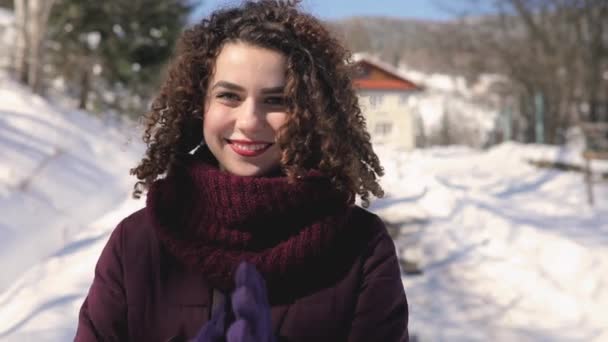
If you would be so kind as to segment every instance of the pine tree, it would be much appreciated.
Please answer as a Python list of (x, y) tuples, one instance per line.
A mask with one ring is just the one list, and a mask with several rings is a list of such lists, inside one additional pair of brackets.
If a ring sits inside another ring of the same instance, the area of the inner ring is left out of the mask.
[[(50, 25), (50, 33), (54, 49), (54, 65), (57, 72), (65, 77), (79, 93), (79, 108), (88, 108), (94, 95), (98, 105), (123, 110), (130, 108), (136, 111), (142, 111), (145, 100), (156, 87), (162, 70), (170, 55), (177, 37), (185, 25), (193, 6), (192, 0), (119, 0), (97, 1), (62, 0), (52, 9)], [(119, 96), (111, 95), (120, 92)]]

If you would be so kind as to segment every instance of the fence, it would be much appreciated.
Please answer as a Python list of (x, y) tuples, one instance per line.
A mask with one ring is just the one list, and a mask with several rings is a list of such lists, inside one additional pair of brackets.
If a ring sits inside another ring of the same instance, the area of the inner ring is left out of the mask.
[(592, 160), (608, 160), (608, 123), (594, 122), (586, 122), (579, 124), (585, 136), (586, 146), (582, 156), (585, 161), (585, 182), (587, 189), (588, 201), (590, 205), (594, 204), (593, 184), (596, 183), (591, 166)]

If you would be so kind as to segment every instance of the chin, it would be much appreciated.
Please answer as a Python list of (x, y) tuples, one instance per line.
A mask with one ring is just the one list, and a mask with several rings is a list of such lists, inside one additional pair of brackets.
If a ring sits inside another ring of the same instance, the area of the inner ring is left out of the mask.
[(237, 176), (253, 177), (254, 176), (263, 176), (269, 173), (269, 169), (266, 167), (256, 165), (247, 163), (231, 163), (223, 167), (225, 171)]

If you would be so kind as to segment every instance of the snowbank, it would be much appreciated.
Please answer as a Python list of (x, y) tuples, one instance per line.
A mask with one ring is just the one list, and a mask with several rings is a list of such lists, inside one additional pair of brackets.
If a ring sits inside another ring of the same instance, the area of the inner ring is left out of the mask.
[(3, 271), (0, 275), (0, 290), (4, 289), (22, 272), (65, 245), (71, 236), (87, 226), (90, 222), (103, 215), (127, 198), (134, 180), (128, 175), (129, 168), (133, 167), (142, 151), (141, 145), (129, 143), (129, 139), (136, 139), (134, 128), (110, 126), (84, 112), (63, 110), (32, 94), (26, 89), (5, 77), (0, 77), (0, 197), (0, 267)]

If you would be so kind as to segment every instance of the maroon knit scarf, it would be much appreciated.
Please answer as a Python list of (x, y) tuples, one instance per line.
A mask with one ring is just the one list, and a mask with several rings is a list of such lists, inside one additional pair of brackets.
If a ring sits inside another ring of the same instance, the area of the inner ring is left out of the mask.
[(269, 291), (281, 291), (294, 286), (303, 286), (308, 277), (321, 276), (323, 267), (330, 265), (340, 251), (336, 244), (353, 207), (344, 195), (334, 190), (328, 179), (317, 172), (311, 172), (293, 184), (289, 184), (286, 177), (242, 177), (223, 172), (200, 157), (194, 157), (166, 178), (155, 182), (148, 193), (147, 208), (160, 240), (174, 256), (187, 265), (201, 271), (213, 287), (227, 291), (233, 287), (233, 274), (239, 262), (244, 260), (253, 264), (265, 277)]

